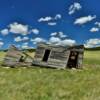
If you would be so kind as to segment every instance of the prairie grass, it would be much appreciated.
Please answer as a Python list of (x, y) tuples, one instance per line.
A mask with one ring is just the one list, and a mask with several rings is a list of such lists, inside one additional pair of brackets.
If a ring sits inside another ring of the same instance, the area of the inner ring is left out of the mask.
[[(41, 68), (37, 67), (31, 68), (5, 68), (1, 66), (0, 71), (0, 100), (100, 100), (100, 51), (86, 51), (84, 57), (84, 65), (83, 69), (73, 70), (69, 69), (63, 70), (54, 69), (46, 68)], [(6, 54), (2, 52), (1, 54), (0, 52), (0, 57), (2, 57)]]

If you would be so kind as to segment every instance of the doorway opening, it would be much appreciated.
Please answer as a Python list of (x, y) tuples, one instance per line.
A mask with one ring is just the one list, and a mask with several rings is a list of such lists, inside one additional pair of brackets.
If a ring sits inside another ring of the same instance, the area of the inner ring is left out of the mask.
[(47, 62), (51, 51), (47, 49), (46, 48), (42, 61)]
[(71, 51), (70, 54), (67, 66), (69, 68), (77, 68), (77, 64), (78, 56), (79, 53), (75, 51)]

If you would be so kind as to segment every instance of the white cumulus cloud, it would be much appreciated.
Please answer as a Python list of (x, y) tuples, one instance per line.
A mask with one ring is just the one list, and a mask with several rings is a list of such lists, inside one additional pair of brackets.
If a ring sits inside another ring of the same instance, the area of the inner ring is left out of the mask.
[(95, 26), (96, 24), (100, 29), (100, 22), (95, 22)]
[(74, 23), (75, 24), (82, 25), (87, 23), (95, 19), (96, 17), (96, 15), (93, 16), (89, 15), (90, 16), (81, 17), (76, 19)]
[(50, 34), (52, 35), (50, 36), (55, 36), (59, 33), (56, 32), (54, 32)]
[(21, 34), (25, 35), (28, 34), (28, 25), (26, 25), (20, 24), (16, 22), (9, 25), (10, 30), (9, 31), (16, 34)]
[(63, 17), (62, 16), (61, 14), (57, 14), (53, 17), (49, 16), (45, 17), (40, 17), (42, 18), (38, 19), (38, 22), (45, 22), (49, 25), (52, 26), (56, 25), (58, 20), (59, 20)]
[(87, 40), (85, 44), (83, 45), (87, 48), (90, 48), (100, 46), (100, 38), (95, 38)]
[(71, 15), (75, 13), (75, 12), (80, 10), (82, 7), (80, 3), (76, 2), (70, 6), (69, 9), (69, 13), (68, 11), (69, 15)]
[(50, 36), (56, 36), (60, 38), (64, 38), (68, 36), (66, 35), (62, 32), (55, 32), (50, 34), (52, 35)]
[(17, 22), (12, 22), (14, 23), (9, 23), (11, 24), (7, 25), (7, 27), (1, 30), (0, 31), (1, 34), (4, 35), (8, 35), (10, 33), (17, 34), (26, 35), (32, 33), (34, 33), (36, 35), (40, 33), (39, 29), (35, 28), (30, 27), (32, 26), (22, 24)]
[(65, 39), (63, 40), (58, 37), (52, 37), (50, 38), (48, 43), (51, 44), (64, 46), (72, 46), (76, 44), (76, 41), (71, 39)]
[(55, 22), (48, 22), (48, 25), (53, 26), (58, 24)]
[(76, 41), (71, 39), (66, 39), (61, 41), (61, 45), (66, 46), (72, 46), (76, 44)]
[(48, 16), (46, 17), (43, 18), (43, 17), (38, 20), (38, 22), (47, 22), (53, 19), (51, 18), (53, 17)]
[(49, 41), (49, 43), (53, 44), (57, 44), (61, 42), (61, 39), (57, 37), (51, 37)]
[(90, 29), (90, 32), (93, 32), (91, 33), (95, 32), (99, 32), (100, 30), (100, 22), (95, 22), (94, 24), (95, 26)]
[(28, 41), (29, 39), (29, 37), (25, 36), (27, 37), (22, 37), (22, 39), (19, 35), (18, 37), (15, 37), (14, 40), (16, 42)]
[(23, 41), (28, 41), (29, 39), (29, 37), (25, 36), (27, 37), (23, 37), (22, 40)]
[(8, 29), (3, 29), (2, 31), (1, 29), (1, 34), (4, 35), (8, 35), (9, 31)]
[(22, 40), (20, 36), (17, 37), (13, 39), (15, 40), (13, 41), (17, 42), (21, 42)]
[(31, 30), (34, 34), (38, 35), (39, 34), (39, 30), (37, 29), (33, 29)]
[(55, 17), (55, 20), (61, 19), (62, 18), (61, 14), (57, 14)]
[(36, 38), (30, 40), (34, 43), (33, 44), (41, 43), (42, 42), (46, 42), (46, 40), (40, 37), (36, 37)]
[(96, 27), (94, 27), (90, 29), (90, 32), (98, 32), (100, 29)]
[(64, 38), (68, 36), (63, 33), (64, 32), (59, 32), (59, 36), (60, 38)]

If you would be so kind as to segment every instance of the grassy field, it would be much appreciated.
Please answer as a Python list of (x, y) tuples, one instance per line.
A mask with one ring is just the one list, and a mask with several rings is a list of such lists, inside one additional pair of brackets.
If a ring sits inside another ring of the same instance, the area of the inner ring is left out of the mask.
[[(85, 51), (84, 60), (84, 65), (83, 69), (79, 70), (69, 70), (71, 69), (61, 70), (53, 69), (39, 68), (33, 67), (35, 68), (3, 68), (1, 65), (0, 72), (0, 100), (100, 100), (100, 51)], [(0, 57), (2, 57), (6, 54), (2, 52), (0, 53)]]
[(99, 50), (97, 51), (86, 51), (84, 56), (85, 60), (84, 58), (84, 64), (97, 65), (97, 64), (100, 65), (100, 51)]

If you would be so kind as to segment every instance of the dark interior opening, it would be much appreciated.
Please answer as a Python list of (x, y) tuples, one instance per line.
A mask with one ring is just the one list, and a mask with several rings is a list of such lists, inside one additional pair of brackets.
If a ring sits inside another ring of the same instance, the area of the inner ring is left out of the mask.
[(47, 62), (50, 54), (50, 50), (46, 49), (48, 50), (45, 50), (45, 51), (42, 61)]
[(77, 64), (78, 56), (79, 53), (75, 51), (71, 51), (70, 54), (67, 66), (69, 68), (77, 68)]
[(21, 56), (19, 60), (19, 62), (24, 62), (24, 56)]

